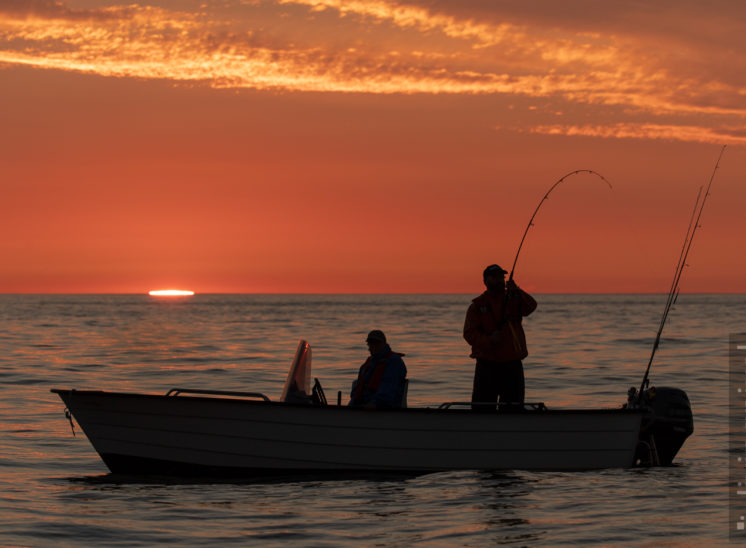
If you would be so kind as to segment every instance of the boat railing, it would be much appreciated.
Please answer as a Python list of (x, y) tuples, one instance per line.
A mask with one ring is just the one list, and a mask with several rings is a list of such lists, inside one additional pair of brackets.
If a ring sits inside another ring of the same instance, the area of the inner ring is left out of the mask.
[[(491, 406), (496, 408), (497, 404), (493, 402), (443, 402), (437, 409), (449, 409), (452, 407), (471, 407), (473, 406), (486, 408)], [(546, 411), (547, 408), (543, 402), (538, 402), (534, 403), (504, 403), (500, 405), (509, 409), (522, 408), (525, 410), (540, 411)]]
[(267, 396), (261, 393), (253, 392), (220, 391), (216, 390), (185, 389), (185, 388), (173, 388), (167, 392), (166, 396), (177, 396), (181, 394), (215, 395), (220, 396), (226, 396), (250, 398), (259, 398), (265, 401), (269, 402), (270, 400)]

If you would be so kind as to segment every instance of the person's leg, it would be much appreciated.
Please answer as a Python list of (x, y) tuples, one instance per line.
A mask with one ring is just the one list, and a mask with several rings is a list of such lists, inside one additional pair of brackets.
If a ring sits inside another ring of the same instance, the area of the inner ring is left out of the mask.
[(513, 404), (519, 404), (514, 407), (521, 408), (525, 398), (525, 382), (522, 364), (523, 363), (519, 360), (509, 362), (501, 363), (497, 369), (499, 373), (497, 381), (497, 389), (499, 394), (500, 408), (506, 407), (508, 408)]
[(477, 360), (475, 370), (473, 385), (472, 398), (470, 401), (489, 405), (472, 405), (472, 410), (487, 411), (495, 410), (497, 402), (497, 364), (486, 360)]

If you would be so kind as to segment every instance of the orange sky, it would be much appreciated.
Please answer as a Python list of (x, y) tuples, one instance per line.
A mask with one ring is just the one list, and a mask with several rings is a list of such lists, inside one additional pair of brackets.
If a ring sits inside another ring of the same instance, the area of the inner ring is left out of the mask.
[(528, 219), (549, 185), (576, 168), (597, 170), (613, 183), (613, 191), (588, 174), (567, 179), (542, 207), (521, 254), (515, 279), (533, 292), (667, 292), (697, 191), (709, 178), (722, 144), (728, 144), (681, 284), (684, 292), (746, 292), (746, 258), (742, 244), (746, 223), (746, 3), (724, 1), (591, 2), (320, 0), (175, 0), (155, 2), (0, 0), (0, 292), (138, 292), (171, 287), (207, 292), (480, 292), (482, 267), (495, 261), (509, 268)]

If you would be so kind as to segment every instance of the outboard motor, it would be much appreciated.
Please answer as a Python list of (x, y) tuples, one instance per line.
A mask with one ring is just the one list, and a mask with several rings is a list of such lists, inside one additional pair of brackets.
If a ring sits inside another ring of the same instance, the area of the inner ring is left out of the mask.
[(671, 464), (677, 453), (685, 441), (693, 433), (693, 419), (690, 402), (686, 393), (682, 389), (667, 387), (652, 387), (642, 392), (636, 404), (646, 412), (640, 434), (640, 441), (635, 461), (642, 464), (667, 466)]

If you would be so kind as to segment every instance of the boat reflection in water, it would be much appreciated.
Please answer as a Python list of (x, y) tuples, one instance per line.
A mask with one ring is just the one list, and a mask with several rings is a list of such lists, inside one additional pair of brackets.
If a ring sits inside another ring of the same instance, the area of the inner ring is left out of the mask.
[(236, 477), (269, 474), (384, 472), (424, 473), (447, 470), (574, 470), (627, 467), (639, 464), (670, 464), (692, 428), (692, 415), (686, 395), (682, 390), (663, 388), (648, 390), (640, 405), (608, 409), (548, 409), (542, 404), (527, 404), (521, 408), (488, 413), (472, 411), (468, 403), (447, 403), (435, 408), (367, 409), (328, 404), (318, 381), (311, 387), (311, 348), (304, 340), (300, 342), (279, 402), (257, 393), (173, 389), (164, 395), (52, 389), (58, 394), (112, 473)]

